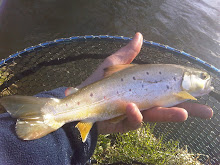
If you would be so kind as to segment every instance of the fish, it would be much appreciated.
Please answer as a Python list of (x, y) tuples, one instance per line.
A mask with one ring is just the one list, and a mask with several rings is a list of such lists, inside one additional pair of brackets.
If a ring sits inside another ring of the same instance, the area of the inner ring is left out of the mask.
[(77, 127), (81, 136), (82, 142), (86, 141), (89, 132), (95, 122), (108, 120), (116, 123), (126, 118), (125, 112), (127, 103), (135, 103), (140, 110), (146, 110), (150, 108), (158, 106), (165, 107), (170, 107), (188, 100), (196, 100), (196, 97), (207, 94), (214, 89), (211, 85), (211, 77), (207, 72), (193, 68), (179, 65), (169, 64), (128, 64), (124, 65), (116, 65), (104, 69), (104, 78), (80, 89), (70, 88), (66, 91), (67, 96), (63, 99), (51, 98), (43, 98), (31, 96), (18, 96), (20, 95), (7, 96), (0, 99), (0, 102), (6, 110), (13, 118), (17, 118), (16, 127), (16, 133), (18, 137), (24, 140), (32, 140), (40, 138), (50, 133), (55, 131), (61, 127), (66, 123), (78, 121)]

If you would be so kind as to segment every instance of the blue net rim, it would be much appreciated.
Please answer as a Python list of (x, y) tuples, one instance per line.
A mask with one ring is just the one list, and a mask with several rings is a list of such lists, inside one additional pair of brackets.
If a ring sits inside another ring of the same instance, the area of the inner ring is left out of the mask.
[[(13, 62), (13, 59), (26, 55), (32, 52), (40, 50), (44, 48), (66, 43), (83, 41), (94, 40), (98, 40), (117, 41), (121, 41), (128, 42), (133, 39), (132, 38), (121, 36), (97, 35), (99, 36), (92, 35), (88, 35), (90, 36), (73, 36), (68, 38), (64, 38), (56, 39), (53, 41), (44, 42), (34, 46), (29, 47), (21, 51), (15, 53), (11, 55), (7, 58), (0, 61), (0, 68), (4, 66), (8, 63)], [(143, 42), (143, 46), (154, 47), (161, 49), (167, 52), (174, 53), (172, 54), (178, 55), (183, 58), (185, 58), (192, 62), (196, 63), (203, 66), (203, 67), (211, 72), (215, 73), (219, 78), (220, 76), (220, 70), (214, 66), (204, 61), (197, 57), (195, 57), (183, 51), (181, 51), (172, 47), (151, 41), (144, 40)]]

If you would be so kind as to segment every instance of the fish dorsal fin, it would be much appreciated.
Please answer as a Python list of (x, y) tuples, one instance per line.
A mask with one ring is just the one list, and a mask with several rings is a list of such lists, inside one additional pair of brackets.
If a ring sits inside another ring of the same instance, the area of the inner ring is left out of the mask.
[(68, 96), (77, 92), (79, 90), (76, 88), (72, 87), (68, 87), (65, 91), (65, 96)]
[(82, 141), (83, 142), (85, 142), (87, 138), (88, 134), (90, 131), (93, 125), (93, 123), (91, 122), (79, 122), (76, 126), (78, 129), (81, 135)]
[(104, 69), (104, 77), (107, 77), (112, 75), (112, 74), (125, 69), (131, 67), (135, 65), (133, 64), (126, 64), (122, 65), (116, 65), (108, 67)]
[(196, 98), (187, 92), (186, 91), (182, 91), (180, 92), (176, 94), (174, 94), (184, 100), (186, 99), (197, 100)]

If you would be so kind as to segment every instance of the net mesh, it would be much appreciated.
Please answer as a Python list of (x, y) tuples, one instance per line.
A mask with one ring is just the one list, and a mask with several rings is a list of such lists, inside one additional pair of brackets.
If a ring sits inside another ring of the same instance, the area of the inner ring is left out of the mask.
[[(46, 46), (40, 46), (40, 48), (32, 51), (25, 50), (22, 54), (15, 57), (2, 64), (0, 68), (0, 96), (15, 95), (15, 94), (24, 95), (33, 95), (43, 91), (51, 90), (58, 87), (65, 86), (76, 86), (86, 79), (106, 57), (110, 55), (128, 42), (128, 40), (121, 40), (111, 38), (107, 39), (91, 39), (77, 40), (77, 42), (61, 42), (58, 44), (53, 44)], [(153, 133), (157, 136), (165, 133), (166, 140), (179, 140), (181, 145), (187, 145), (189, 149), (194, 152), (203, 154), (209, 156), (209, 162), (212, 164), (217, 164), (220, 160), (220, 110), (220, 98), (219, 94), (220, 90), (220, 78), (218, 74), (208, 71), (212, 75), (213, 79), (212, 85), (215, 87), (215, 92), (210, 93), (209, 95), (203, 96), (198, 99), (199, 103), (207, 105), (213, 108), (214, 114), (212, 119), (208, 120), (188, 117), (190, 118), (182, 123), (157, 123)], [(140, 54), (134, 61), (134, 63), (165, 63), (178, 64), (186, 66), (190, 66), (204, 70), (204, 64), (186, 59), (179, 55), (174, 53), (165, 51), (155, 46), (153, 47), (145, 44), (142, 49)], [(199, 161), (206, 162), (207, 160), (207, 156), (201, 156)]]

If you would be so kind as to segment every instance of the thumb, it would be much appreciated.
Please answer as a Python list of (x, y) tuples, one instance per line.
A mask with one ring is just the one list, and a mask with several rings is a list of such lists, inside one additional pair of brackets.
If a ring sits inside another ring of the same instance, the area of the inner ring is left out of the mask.
[(117, 51), (112, 55), (107, 58), (106, 59), (103, 63), (105, 66), (105, 68), (113, 65), (124, 64), (130, 64), (139, 53), (141, 49), (143, 42), (143, 37), (141, 33), (137, 32), (133, 38), (128, 44)]
[(89, 77), (80, 85), (77, 87), (79, 88), (83, 87), (94, 82), (99, 80), (103, 78), (104, 73), (104, 69), (111, 66), (116, 65), (123, 64), (127, 64), (131, 63), (136, 56), (137, 56), (141, 49), (143, 41), (143, 37), (141, 33), (137, 32), (139, 33), (136, 33), (133, 39), (125, 46), (120, 49), (112, 55), (106, 58), (102, 64), (95, 70), (93, 74)]

